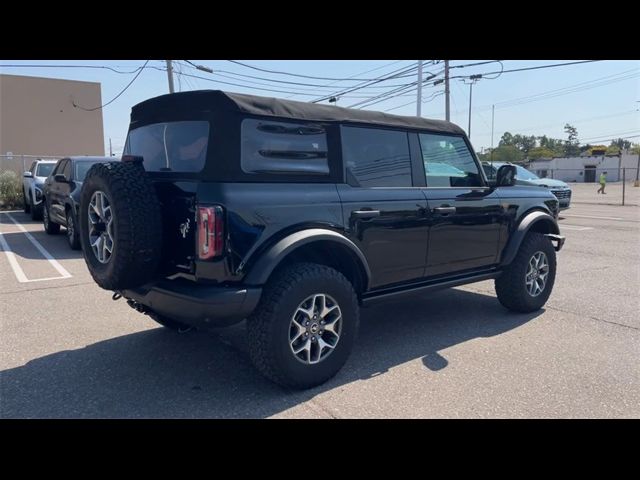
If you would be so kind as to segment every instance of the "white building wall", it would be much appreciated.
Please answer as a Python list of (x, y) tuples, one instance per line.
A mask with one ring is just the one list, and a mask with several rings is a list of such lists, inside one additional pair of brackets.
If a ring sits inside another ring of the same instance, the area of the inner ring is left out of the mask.
[(529, 164), (528, 169), (539, 175), (557, 179), (567, 182), (575, 182), (584, 183), (586, 178), (588, 179), (590, 167), (595, 167), (595, 176), (591, 177), (596, 183), (601, 172), (607, 172), (607, 182), (616, 182), (622, 180), (622, 172), (621, 168), (626, 168), (626, 179), (631, 180), (635, 179), (638, 162), (638, 154), (622, 154), (624, 155), (606, 156), (570, 157), (558, 157), (550, 159), (533, 161)]

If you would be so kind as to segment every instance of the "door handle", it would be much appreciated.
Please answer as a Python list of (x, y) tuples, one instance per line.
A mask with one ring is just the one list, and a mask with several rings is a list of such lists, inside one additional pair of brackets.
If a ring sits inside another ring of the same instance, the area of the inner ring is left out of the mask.
[(456, 207), (437, 207), (433, 209), (434, 214), (435, 213), (439, 213), (437, 214), (445, 215), (454, 214), (456, 211)]
[(356, 218), (366, 219), (375, 217), (380, 216), (380, 211), (378, 210), (357, 210), (351, 212), (351, 215)]

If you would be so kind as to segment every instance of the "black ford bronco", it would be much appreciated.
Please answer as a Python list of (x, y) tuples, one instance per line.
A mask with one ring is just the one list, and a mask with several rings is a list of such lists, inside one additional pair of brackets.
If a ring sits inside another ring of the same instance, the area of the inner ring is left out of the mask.
[(80, 232), (84, 258), (95, 281), (169, 329), (220, 327), (247, 320), (249, 354), (257, 368), (271, 380), (290, 387), (307, 388), (323, 383), (337, 373), (346, 361), (357, 335), (360, 307), (395, 297), (495, 278), (496, 297), (508, 310), (530, 312), (542, 308), (552, 291), (556, 272), (556, 252), (565, 243), (557, 225), (558, 199), (546, 189), (515, 185), (515, 166), (501, 166), (494, 181), (489, 183), (463, 130), (449, 122), (215, 91), (195, 91), (160, 96), (133, 106), (123, 161), (94, 165), (87, 175), (81, 194)]

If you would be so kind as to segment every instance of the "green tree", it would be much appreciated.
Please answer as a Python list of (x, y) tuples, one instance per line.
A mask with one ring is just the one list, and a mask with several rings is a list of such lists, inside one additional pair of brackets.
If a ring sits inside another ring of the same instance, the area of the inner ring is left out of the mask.
[(505, 146), (500, 146), (494, 149), (493, 152), (489, 151), (485, 156), (487, 162), (488, 161), (518, 163), (522, 162), (524, 158), (524, 155), (519, 149), (512, 145), (503, 145)]
[(577, 128), (569, 124), (565, 124), (564, 130), (567, 135), (567, 139), (564, 143), (564, 155), (568, 157), (574, 156), (578, 156), (580, 154), (578, 134)]
[(620, 138), (611, 141), (610, 147), (617, 147), (619, 151), (620, 150), (625, 150), (630, 149), (632, 145), (630, 141)]
[(630, 152), (633, 154), (640, 155), (640, 143), (635, 143), (637, 144), (632, 144), (632, 146), (630, 148)]
[(559, 156), (563, 155), (564, 151), (564, 141), (562, 140), (550, 138), (545, 135), (537, 137), (538, 141), (538, 146), (546, 148), (554, 152), (555, 156)]
[(546, 147), (535, 147), (530, 149), (527, 155), (529, 159), (550, 158), (556, 156), (556, 152)]

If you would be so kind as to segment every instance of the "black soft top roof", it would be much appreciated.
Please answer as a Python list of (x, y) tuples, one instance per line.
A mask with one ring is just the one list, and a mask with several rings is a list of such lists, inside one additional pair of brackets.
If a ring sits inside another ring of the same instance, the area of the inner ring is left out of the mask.
[(168, 112), (216, 112), (226, 111), (230, 113), (260, 116), (266, 116), (324, 122), (329, 121), (391, 126), (427, 130), (446, 133), (464, 134), (463, 130), (452, 122), (409, 116), (392, 115), (381, 112), (346, 108), (329, 105), (318, 104), (235, 93), (230, 93), (217, 90), (201, 90), (168, 94), (146, 100), (134, 106), (131, 115), (132, 124), (141, 121), (147, 122), (155, 117), (164, 118)]

